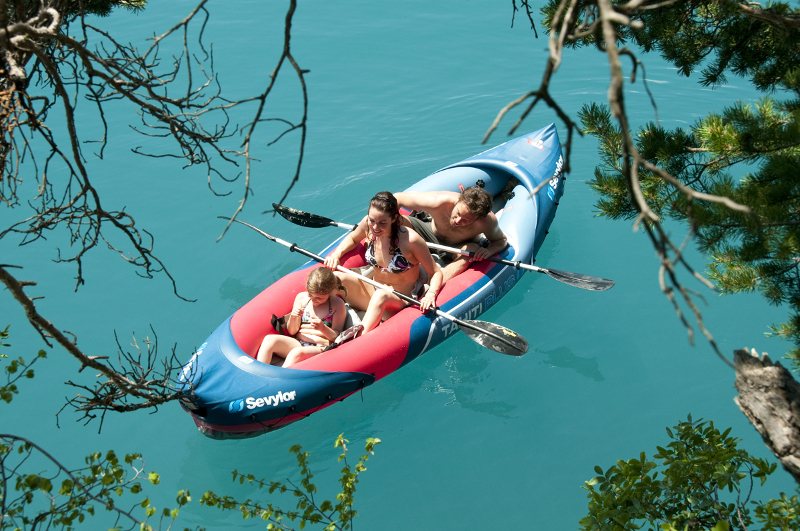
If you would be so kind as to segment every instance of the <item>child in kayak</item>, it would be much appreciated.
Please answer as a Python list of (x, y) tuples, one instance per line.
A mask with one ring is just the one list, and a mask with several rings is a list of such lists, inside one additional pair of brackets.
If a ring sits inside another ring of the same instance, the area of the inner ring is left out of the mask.
[(282, 366), (285, 368), (321, 353), (342, 331), (347, 314), (344, 302), (334, 294), (337, 290), (347, 291), (331, 270), (322, 267), (314, 269), (309, 273), (306, 284), (307, 291), (299, 293), (295, 299), (291, 313), (287, 316), (286, 327), (289, 335), (273, 334), (267, 335), (262, 342), (257, 355), (258, 361), (270, 364), (274, 355), (286, 358)]

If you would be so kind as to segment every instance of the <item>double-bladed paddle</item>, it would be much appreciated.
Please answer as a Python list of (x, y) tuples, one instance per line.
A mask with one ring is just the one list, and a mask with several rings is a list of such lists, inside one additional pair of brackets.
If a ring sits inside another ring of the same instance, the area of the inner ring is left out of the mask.
[[(474, 341), (489, 349), (505, 354), (516, 356), (520, 356), (526, 353), (528, 348), (528, 342), (520, 335), (506, 328), (496, 324), (477, 320), (461, 320), (452, 315), (437, 308), (432, 308), (436, 315), (445, 318), (458, 325), (463, 332)], [(236, 219), (232, 220), (243, 224), (258, 232), (270, 240), (286, 247), (291, 251), (300, 253), (320, 263), (324, 263), (324, 258), (311, 252), (301, 248), (294, 244), (275, 237), (252, 225), (242, 221)], [(380, 289), (387, 290), (408, 303), (419, 306), (420, 302), (394, 290), (390, 287), (382, 284), (362, 275), (356, 273), (340, 265), (336, 268), (341, 272), (351, 275)], [(230, 217), (218, 216), (222, 219), (231, 220)]]
[[(607, 290), (614, 286), (615, 282), (608, 279), (535, 266), (519, 262), (511, 261), (495, 257), (489, 257), (485, 260), (546, 274), (550, 277), (569, 285), (583, 289), (597, 291)], [(334, 221), (328, 218), (273, 203), (273, 207), (281, 216), (295, 224), (311, 228), (318, 228), (334, 226), (349, 230), (353, 230), (356, 226)], [(455, 248), (427, 242), (428, 247), (436, 249), (474, 257), (474, 253)]]

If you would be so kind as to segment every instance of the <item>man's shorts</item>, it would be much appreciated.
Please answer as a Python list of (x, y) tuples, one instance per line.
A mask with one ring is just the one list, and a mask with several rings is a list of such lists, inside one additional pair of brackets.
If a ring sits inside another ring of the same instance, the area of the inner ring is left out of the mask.
[[(437, 244), (441, 244), (440, 242), (433, 232), (431, 226), (431, 218), (423, 213), (420, 213), (427, 217), (427, 219), (422, 219), (413, 214), (407, 217), (413, 228), (426, 242)], [(446, 264), (452, 262), (454, 258), (453, 253), (446, 251), (434, 249), (430, 249), (432, 255), (436, 255)]]

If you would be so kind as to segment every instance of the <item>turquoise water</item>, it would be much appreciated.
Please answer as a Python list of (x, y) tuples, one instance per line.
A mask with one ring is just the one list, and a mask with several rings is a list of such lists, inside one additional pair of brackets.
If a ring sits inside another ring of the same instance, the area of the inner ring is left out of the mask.
[[(157, 504), (172, 506), (176, 490), (189, 487), (196, 499), (207, 489), (248, 497), (258, 493), (230, 482), (233, 468), (270, 479), (296, 478), (289, 446), (298, 443), (311, 453), (321, 494), (333, 497), (339, 466), (332, 440), (344, 431), (356, 458), (367, 436), (383, 439), (358, 486), (358, 529), (460, 529), (488, 524), (507, 529), (576, 528), (587, 507), (581, 486), (597, 465), (605, 467), (666, 442), (665, 429), (690, 414), (732, 428), (748, 452), (770, 457), (760, 438), (733, 402), (733, 372), (719, 360), (698, 332), (694, 348), (657, 284), (657, 261), (645, 235), (632, 232), (629, 223), (595, 219), (594, 195), (587, 185), (597, 160), (594, 140), (576, 139), (564, 199), (536, 264), (614, 279), (617, 287), (601, 293), (578, 290), (532, 273), (482, 318), (524, 333), (532, 348), (519, 360), (487, 351), (460, 335), (358, 395), (278, 432), (246, 441), (212, 441), (199, 434), (189, 416), (173, 403), (152, 414), (108, 415), (99, 435), (97, 422), (85, 427), (65, 412), (57, 429), (54, 416), (74, 390), (63, 381), (92, 382), (62, 350), (55, 348), (11, 406), (1, 407), (3, 431), (31, 437), (75, 467), (89, 451), (110, 449), (144, 452), (148, 467), (162, 474), (162, 484), (148, 492)], [(294, 22), (293, 53), (302, 67), (308, 69), (309, 129), (302, 175), (286, 204), (346, 222), (356, 222), (375, 190), (400, 190), (440, 167), (487, 149), (479, 142), (500, 107), (538, 85), (547, 53), (545, 38), (535, 39), (521, 17), (511, 29), (511, 6), (472, 0), (468, 2), (338, 3), (301, 3)], [(234, 310), (303, 260), (245, 230), (233, 230), (217, 243), (223, 224), (215, 216), (232, 214), (243, 192), (240, 184), (213, 183), (216, 189), (233, 193), (221, 199), (208, 191), (205, 173), (166, 159), (146, 159), (130, 154), (132, 145), (159, 146), (135, 136), (126, 126), (137, 121), (131, 110), (117, 105), (110, 114), (111, 142), (102, 161), (90, 156), (88, 164), (109, 208), (125, 208), (155, 237), (156, 252), (176, 279), (179, 292), (196, 303), (176, 299), (166, 276), (142, 280), (113, 253), (98, 248), (85, 263), (86, 285), (74, 294), (74, 268), (53, 263), (55, 245), (69, 244), (58, 235), (20, 250), (7, 238), (0, 243), (3, 262), (25, 266), (20, 277), (40, 282), (29, 294), (47, 294), (37, 308), (54, 323), (75, 333), (84, 352), (103, 356), (116, 352), (113, 330), (124, 344), (156, 331), (163, 353), (174, 345), (183, 360)], [(277, 60), (283, 31), (284, 2), (211, 2), (208, 30), (221, 83), (233, 98), (262, 91)], [(257, 150), (252, 195), (241, 218), (285, 239), (318, 250), (339, 234), (336, 229), (308, 230), (260, 213), (281, 196), (291, 178), (298, 137), (293, 134), (268, 149), (266, 134)], [(725, 354), (747, 345), (780, 357), (788, 344), (764, 337), (767, 325), (785, 317), (756, 295), (720, 298), (705, 291), (704, 319)], [(758, 95), (738, 78), (714, 91), (703, 89), (654, 57), (647, 59), (647, 75), (663, 125), (685, 126), (732, 98), (752, 99)], [(582, 103), (605, 99), (608, 65), (596, 52), (567, 52), (552, 89), (572, 117)], [(193, 8), (192, 2), (153, 3), (143, 15), (118, 14), (102, 24), (136, 42), (170, 26)], [(7, 293), (1, 300), (3, 321), (11, 324), (13, 355), (29, 356), (44, 346)], [(259, 525), (192, 504), (181, 512), (181, 525), (250, 529)], [(270, 116), (298, 117), (299, 87), (287, 70), (269, 107)], [(642, 85), (637, 82), (625, 94), (633, 123), (655, 119)], [(790, 476), (778, 469), (758, 498), (795, 488)], [(528, 116), (520, 135), (557, 119), (543, 106)], [(501, 143), (517, 114), (512, 114), (488, 143)], [(0, 213), (3, 227), (26, 213), (4, 209)], [(702, 257), (690, 252), (693, 265), (702, 270)], [(676, 225), (670, 229), (681, 240), (685, 229)], [(683, 275), (690, 288), (703, 289)]]

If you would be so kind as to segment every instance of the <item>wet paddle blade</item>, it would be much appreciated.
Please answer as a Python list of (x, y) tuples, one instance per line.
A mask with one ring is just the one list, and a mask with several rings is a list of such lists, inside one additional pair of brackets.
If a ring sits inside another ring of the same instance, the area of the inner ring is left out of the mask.
[(551, 269), (547, 269), (545, 274), (563, 283), (586, 290), (601, 291), (607, 290), (614, 286), (615, 282), (611, 280), (574, 273)]
[(273, 206), (280, 215), (289, 221), (295, 224), (311, 228), (319, 228), (332, 226), (334, 224), (333, 220), (314, 214), (309, 213), (274, 203)]
[(462, 331), (466, 334), (474, 341), (487, 348), (495, 351), (501, 353), (514, 356), (521, 356), (527, 352), (528, 348), (528, 342), (520, 335), (502, 326), (492, 323), (482, 321), (468, 320), (459, 320), (458, 323)]

